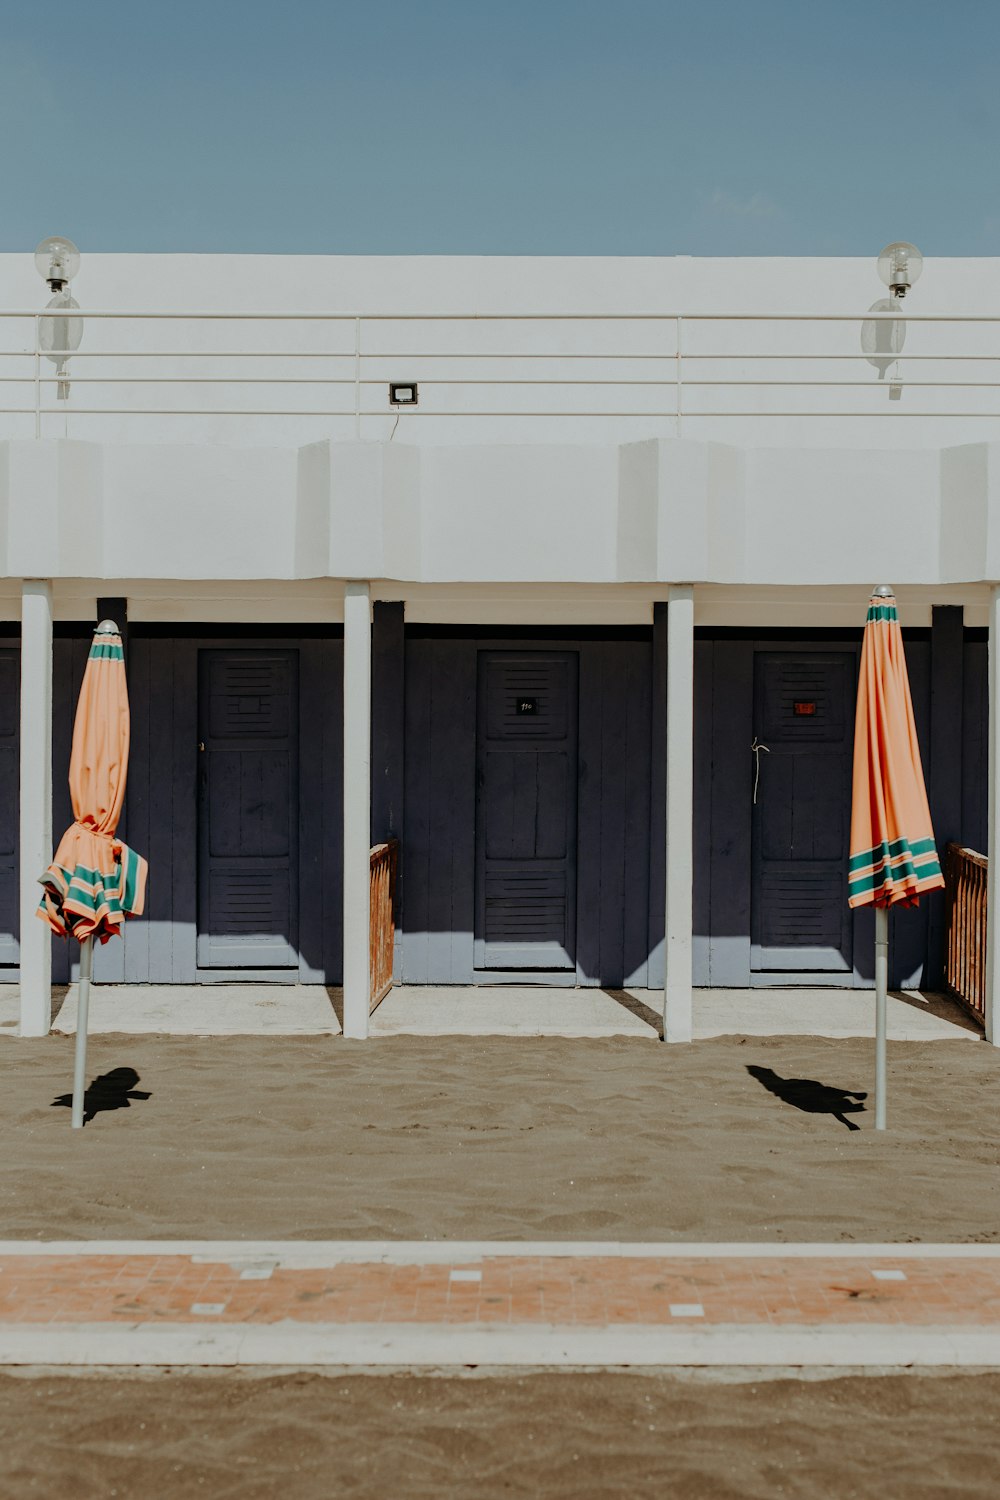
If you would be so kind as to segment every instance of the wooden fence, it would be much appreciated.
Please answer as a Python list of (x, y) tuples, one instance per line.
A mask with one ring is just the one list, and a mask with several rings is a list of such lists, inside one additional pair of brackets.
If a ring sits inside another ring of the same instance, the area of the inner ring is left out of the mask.
[(987, 890), (988, 858), (954, 843), (949, 843), (946, 850), (945, 867), (946, 891), (945, 986), (981, 1022), (985, 1023)]
[(374, 1010), (392, 986), (394, 954), (394, 936), (396, 924), (396, 893), (399, 843), (394, 839), (371, 848), (370, 856), (370, 1012)]

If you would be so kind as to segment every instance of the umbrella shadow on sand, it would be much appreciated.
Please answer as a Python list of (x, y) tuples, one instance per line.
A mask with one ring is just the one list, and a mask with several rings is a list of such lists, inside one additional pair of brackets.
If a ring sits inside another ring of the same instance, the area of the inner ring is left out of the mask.
[(747, 1071), (770, 1092), (783, 1101), (804, 1112), (831, 1115), (852, 1131), (860, 1130), (859, 1125), (848, 1118), (848, 1114), (864, 1112), (867, 1092), (839, 1089), (811, 1079), (799, 1078), (785, 1078), (770, 1068), (747, 1064)]
[[(97, 1077), (87, 1088), (84, 1095), (84, 1125), (101, 1112), (129, 1108), (132, 1100), (145, 1101), (151, 1097), (151, 1093), (137, 1090), (135, 1086), (139, 1081), (139, 1074), (131, 1067), (119, 1067)], [(72, 1107), (72, 1092), (58, 1096), (51, 1107)]]

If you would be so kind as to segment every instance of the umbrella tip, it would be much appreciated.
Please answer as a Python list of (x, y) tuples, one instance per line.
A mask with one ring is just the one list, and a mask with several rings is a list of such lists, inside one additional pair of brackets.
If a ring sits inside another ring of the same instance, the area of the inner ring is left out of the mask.
[(120, 634), (118, 625), (112, 620), (104, 619), (97, 625), (95, 635), (116, 635)]
[(871, 597), (893, 597), (894, 591), (891, 586), (883, 584), (876, 587), (873, 591)]

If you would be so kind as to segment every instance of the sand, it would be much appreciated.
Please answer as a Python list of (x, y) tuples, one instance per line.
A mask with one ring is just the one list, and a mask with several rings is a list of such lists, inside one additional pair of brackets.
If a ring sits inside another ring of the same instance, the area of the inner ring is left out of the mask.
[(124, 1379), (113, 1376), (0, 1376), (0, 1500), (71, 1494), (75, 1500), (180, 1500), (210, 1496), (212, 1500), (324, 1500), (345, 1494), (360, 1500), (489, 1500), (620, 1497), (690, 1500), (887, 1500), (938, 1500), (995, 1496), (1000, 1478), (1000, 1375), (884, 1376), (807, 1380), (747, 1380), (734, 1384), (657, 1375), (547, 1373), (480, 1377), (237, 1375), (222, 1372)]
[(394, 1038), (355, 1044), (336, 1038), (109, 1037), (90, 1039), (90, 1075), (112, 1075), (95, 1116), (82, 1132), (71, 1133), (68, 1108), (52, 1103), (71, 1086), (73, 1039), (10, 1040), (2, 1043), (0, 1237), (365, 1238), (588, 1238), (654, 1240), (810, 1241), (998, 1240), (1000, 1231), (1000, 1054), (984, 1043), (889, 1043), (889, 1132), (873, 1132), (871, 1103), (872, 1043), (808, 1038), (719, 1038), (680, 1048), (623, 1039)]

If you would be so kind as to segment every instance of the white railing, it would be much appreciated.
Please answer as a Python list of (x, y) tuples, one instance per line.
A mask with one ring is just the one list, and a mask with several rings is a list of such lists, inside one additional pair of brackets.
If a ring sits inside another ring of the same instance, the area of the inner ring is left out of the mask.
[[(300, 436), (389, 436), (403, 416), (407, 425), (491, 421), (591, 424), (609, 418), (635, 435), (709, 435), (748, 421), (761, 426), (763, 442), (774, 425), (878, 420), (884, 424), (941, 418), (972, 425), (978, 437), (1000, 433), (1000, 317), (911, 313), (851, 314), (742, 313), (654, 314), (374, 314), (295, 312), (138, 312), (77, 309), (0, 312), (0, 436), (147, 436), (154, 418), (162, 438), (182, 436), (175, 419), (212, 419), (206, 437), (226, 441), (228, 427), (242, 423), (255, 441), (267, 441), (273, 423), (293, 423)], [(83, 319), (84, 339), (60, 375), (42, 348), (46, 319)], [(907, 335), (902, 354), (883, 353), (878, 372), (860, 350), (860, 330), (865, 322), (895, 325)], [(394, 408), (389, 401), (389, 382), (418, 384), (419, 404)]]

